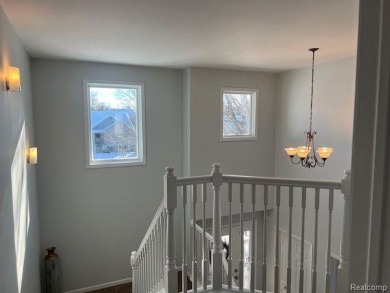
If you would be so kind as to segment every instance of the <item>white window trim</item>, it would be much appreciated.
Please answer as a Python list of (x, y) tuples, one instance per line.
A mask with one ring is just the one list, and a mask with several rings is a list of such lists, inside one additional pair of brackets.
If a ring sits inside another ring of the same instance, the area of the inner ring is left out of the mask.
[[(258, 105), (259, 89), (243, 88), (222, 87), (220, 97), (220, 141), (224, 142), (225, 141), (241, 141), (258, 140)], [(224, 136), (223, 133), (223, 96), (225, 92), (239, 94), (250, 94), (252, 97), (252, 118), (251, 116), (252, 121), (253, 129), (251, 134), (247, 135), (242, 135)]]
[[(124, 82), (101, 80), (83, 80), (84, 96), (84, 116), (86, 163), (86, 168), (97, 168), (116, 167), (133, 166), (146, 165), (146, 145), (145, 140), (146, 136), (145, 119), (145, 106), (144, 83), (140, 82)], [(140, 125), (137, 130), (138, 144), (138, 158), (134, 159), (108, 160), (103, 160), (100, 162), (92, 161), (92, 135), (90, 129), (90, 125), (91, 121), (90, 114), (89, 87), (92, 86), (124, 88), (131, 87), (136, 87), (139, 92), (137, 96), (137, 125)]]

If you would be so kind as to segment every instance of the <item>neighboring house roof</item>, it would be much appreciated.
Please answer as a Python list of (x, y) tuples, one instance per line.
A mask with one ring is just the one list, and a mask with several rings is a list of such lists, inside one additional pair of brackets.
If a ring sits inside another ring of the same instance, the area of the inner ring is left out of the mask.
[(103, 132), (114, 124), (119, 122), (131, 128), (134, 123), (135, 125), (136, 114), (134, 110), (130, 109), (112, 109), (114, 110), (100, 111), (91, 111), (91, 127), (93, 133), (101, 133)]

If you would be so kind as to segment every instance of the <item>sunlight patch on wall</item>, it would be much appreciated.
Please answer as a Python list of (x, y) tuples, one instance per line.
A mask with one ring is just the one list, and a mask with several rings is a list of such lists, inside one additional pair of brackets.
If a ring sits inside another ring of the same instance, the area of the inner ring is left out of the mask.
[(21, 289), (23, 277), (24, 266), (27, 238), (30, 220), (29, 207), (29, 201), (27, 185), (27, 173), (26, 150), (26, 146), (25, 125), (23, 125), (15, 152), (12, 163), (11, 168), (12, 194), (13, 207), (14, 229), (15, 250), (16, 256), (16, 263), (18, 287), (18, 292), (21, 292)]

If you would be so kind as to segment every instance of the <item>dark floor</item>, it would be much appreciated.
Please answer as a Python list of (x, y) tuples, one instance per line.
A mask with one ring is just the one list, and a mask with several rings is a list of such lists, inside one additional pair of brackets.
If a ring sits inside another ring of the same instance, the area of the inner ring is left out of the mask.
[[(131, 283), (127, 283), (127, 284), (120, 285), (108, 288), (92, 291), (88, 292), (91, 293), (131, 293), (132, 291), (132, 287)], [(182, 290), (182, 272), (180, 271), (178, 271), (178, 291), (181, 292)], [(192, 289), (192, 285), (191, 281), (187, 276), (187, 288), (188, 290)]]
[(89, 292), (93, 293), (91, 292), (96, 293), (131, 293), (132, 291), (131, 287), (131, 283), (127, 283), (129, 284), (125, 284), (112, 287), (98, 290), (92, 291)]

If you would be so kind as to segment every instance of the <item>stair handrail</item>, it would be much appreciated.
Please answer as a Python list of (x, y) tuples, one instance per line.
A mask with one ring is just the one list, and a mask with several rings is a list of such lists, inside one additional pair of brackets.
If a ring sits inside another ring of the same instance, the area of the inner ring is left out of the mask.
[[(209, 233), (206, 231), (205, 234), (206, 239), (208, 239), (212, 244), (213, 242), (213, 236)], [(203, 234), (203, 227), (202, 227), (197, 224), (195, 224), (196, 230), (202, 234)], [(193, 224), (193, 221), (190, 222)]]
[(254, 184), (276, 186), (285, 186), (295, 187), (297, 186), (302, 187), (313, 188), (328, 189), (341, 190), (341, 181), (316, 180), (304, 179), (283, 178), (269, 177), (250, 176), (234, 175), (225, 175), (225, 174), (221, 176), (224, 183), (231, 183)]
[(164, 199), (159, 206), (155, 214), (141, 243), (133, 258), (132, 259), (133, 262), (139, 257), (140, 253), (144, 247), (152, 232), (154, 227), (156, 226), (159, 218), (162, 213), (165, 212), (164, 201)]

